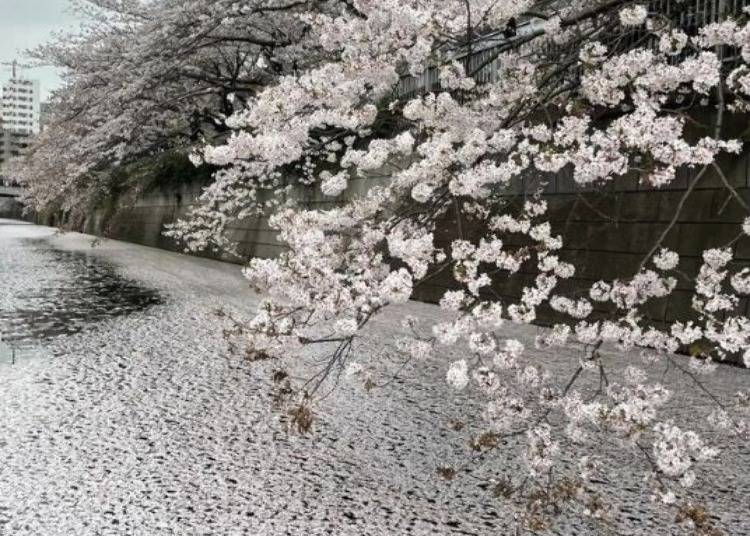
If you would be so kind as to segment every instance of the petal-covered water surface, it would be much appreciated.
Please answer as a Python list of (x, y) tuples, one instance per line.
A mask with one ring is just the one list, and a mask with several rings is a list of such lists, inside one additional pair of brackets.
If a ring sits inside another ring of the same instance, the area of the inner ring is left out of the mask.
[[(36, 319), (15, 329), (30, 358), (0, 365), (0, 536), (130, 536), (247, 535), (426, 536), (515, 534), (514, 503), (496, 495), (496, 483), (524, 473), (519, 458), (522, 440), (510, 439), (488, 457), (478, 457), (468, 444), (484, 410), (483, 400), (469, 389), (458, 393), (445, 384), (447, 366), (463, 356), (447, 352), (405, 367), (387, 388), (368, 391), (360, 382), (343, 380), (316, 409), (311, 435), (288, 434), (283, 422), (285, 414), (274, 405), (273, 371), (282, 367), (294, 378), (311, 373), (299, 359), (253, 362), (228, 353), (216, 307), (225, 305), (239, 314), (253, 309), (261, 298), (244, 288), (239, 267), (108, 240), (92, 250), (87, 236), (54, 237), (46, 227), (0, 226), (0, 264), (5, 271), (0, 289), (0, 310), (17, 311), (37, 306), (48, 312), (73, 307), (76, 330), (65, 332), (59, 315), (48, 326)], [(610, 518), (600, 522), (567, 511), (556, 522), (551, 534), (619, 534), (626, 535), (681, 534), (670, 515), (641, 496), (645, 469), (635, 453), (605, 444), (591, 446), (588, 453), (613, 461), (607, 474), (590, 484), (609, 491)], [(750, 534), (746, 506), (740, 498), (750, 494), (750, 453), (743, 441), (724, 441), (722, 456), (699, 476), (708, 480), (695, 499), (710, 505), (712, 520), (729, 534)], [(381, 341), (394, 337), (405, 314), (439, 319), (443, 313), (435, 306), (411, 302), (376, 321), (362, 339), (353, 356), (357, 361), (387, 360)], [(688, 423), (710, 439), (709, 427), (695, 418), (707, 405), (689, 380), (672, 377), (677, 392), (671, 410), (677, 424)], [(706, 382), (726, 396), (748, 388), (747, 373), (723, 366)], [(533, 351), (564, 379), (578, 363), (576, 351), (563, 348), (554, 353)], [(513, 326), (514, 336), (533, 344), (535, 329)], [(611, 353), (607, 358), (614, 369), (628, 363), (627, 355)], [(457, 470), (451, 481), (440, 475), (446, 466)], [(43, 289), (55, 289), (56, 299), (45, 299)], [(75, 296), (76, 280), (89, 296)], [(115, 306), (130, 314), (106, 314)], [(658, 377), (678, 373), (658, 369)], [(563, 454), (563, 467), (575, 463)], [(308, 363), (323, 355), (307, 354)]]
[(86, 251), (65, 251), (55, 248), (47, 238), (34, 238), (32, 228), (6, 220), (0, 223), (0, 276), (3, 282), (0, 298), (0, 337), (6, 349), (11, 348), (21, 350), (41, 341), (75, 333), (105, 319), (129, 314), (159, 303), (163, 300), (157, 291), (118, 274), (114, 265)]

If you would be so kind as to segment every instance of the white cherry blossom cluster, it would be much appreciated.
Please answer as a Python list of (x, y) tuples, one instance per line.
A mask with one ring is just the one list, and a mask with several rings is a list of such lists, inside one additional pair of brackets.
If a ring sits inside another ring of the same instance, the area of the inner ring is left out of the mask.
[(624, 26), (639, 26), (645, 23), (648, 13), (647, 8), (643, 5), (638, 4), (630, 7), (623, 8), (619, 13), (620, 23)]

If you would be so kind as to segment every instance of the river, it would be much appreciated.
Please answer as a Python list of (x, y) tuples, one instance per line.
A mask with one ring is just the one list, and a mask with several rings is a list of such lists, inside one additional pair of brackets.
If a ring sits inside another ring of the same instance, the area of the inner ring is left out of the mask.
[[(481, 401), (471, 394), (453, 392), (444, 384), (445, 368), (454, 355), (447, 354), (406, 368), (388, 388), (371, 392), (345, 381), (319, 406), (312, 434), (302, 437), (285, 431), (283, 414), (273, 404), (272, 370), (282, 366), (293, 375), (306, 371), (294, 361), (251, 363), (228, 351), (218, 308), (229, 307), (239, 315), (248, 314), (261, 299), (249, 290), (236, 266), (109, 240), (94, 243), (87, 235), (59, 234), (48, 228), (5, 221), (0, 222), (0, 334), (4, 342), (0, 358), (0, 534), (18, 536), (87, 535), (338, 535), (342, 536), (508, 534), (514, 525), (510, 505), (492, 495), (493, 482), (508, 476), (517, 478), (522, 469), (516, 459), (520, 445), (512, 442), (449, 482), (438, 477), (439, 466), (462, 467), (473, 455), (468, 443), (474, 421), (458, 432), (450, 423), (482, 412)], [(563, 517), (552, 530), (552, 534), (678, 534), (672, 517), (653, 508), (639, 490), (644, 471), (626, 454), (597, 445), (591, 452), (612, 461), (608, 477), (598, 483), (616, 489), (608, 524)], [(715, 521), (730, 534), (750, 534), (746, 499), (750, 494), (750, 457), (746, 442), (725, 440), (723, 458), (710, 466), (705, 494), (713, 502)], [(436, 317), (441, 313), (433, 306), (413, 303), (384, 318), (357, 349), (357, 359), (389, 360), (380, 348), (397, 331), (403, 313)], [(689, 383), (678, 378), (675, 417), (690, 421), (703, 403)], [(727, 396), (750, 385), (746, 372), (722, 367), (714, 380)], [(573, 352), (537, 356), (562, 369), (577, 360)], [(514, 335), (532, 339), (535, 330), (514, 328)], [(613, 362), (627, 356), (611, 354)]]

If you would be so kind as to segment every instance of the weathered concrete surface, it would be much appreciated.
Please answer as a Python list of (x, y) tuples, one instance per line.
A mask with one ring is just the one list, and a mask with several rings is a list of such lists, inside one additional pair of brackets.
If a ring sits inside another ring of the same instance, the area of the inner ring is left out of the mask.
[[(612, 279), (632, 276), (662, 232), (670, 226), (688, 184), (697, 170), (683, 170), (674, 184), (664, 190), (643, 186), (637, 176), (629, 176), (603, 187), (581, 188), (575, 184), (570, 173), (566, 170), (553, 176), (539, 177), (514, 183), (507, 193), (519, 202), (546, 182), (544, 198), (549, 204), (554, 233), (562, 233), (566, 240), (561, 256), (576, 265), (578, 272), (572, 280), (565, 282), (565, 289), (576, 291), (600, 279)], [(725, 245), (737, 237), (746, 212), (716, 172), (710, 171), (703, 175), (697, 187), (687, 199), (662, 245), (678, 251), (683, 259), (681, 269), (688, 276), (696, 275), (700, 262), (700, 254), (704, 249)], [(182, 248), (162, 234), (165, 226), (186, 215), (195, 204), (202, 188), (201, 184), (183, 184), (154, 189), (140, 196), (130, 205), (120, 207), (116, 212), (100, 209), (85, 222), (83, 231), (178, 252)], [(240, 263), (254, 257), (276, 257), (284, 248), (263, 218), (234, 222), (230, 227), (230, 237), (236, 241), (239, 257), (206, 250), (202, 255), (211, 258)], [(646, 311), (652, 320), (663, 323), (693, 318), (689, 285), (680, 277), (678, 289), (670, 298), (651, 305)], [(741, 156), (721, 159), (725, 175), (737, 194), (750, 204), (750, 152)], [(422, 300), (434, 302), (454, 283), (446, 272), (418, 288), (416, 296)], [(522, 289), (536, 274), (530, 272), (497, 284), (494, 289), (497, 294), (511, 298), (519, 296)], [(298, 186), (293, 195), (311, 207), (329, 207), (333, 202), (315, 189)], [(446, 248), (458, 235), (456, 217), (447, 217), (438, 229), (437, 242)], [(384, 179), (359, 179), (352, 180), (347, 196), (358, 195)], [(750, 266), (750, 239), (736, 242), (738, 263)], [(464, 222), (463, 228), (470, 237), (480, 236), (483, 229)], [(551, 321), (555, 317), (551, 311), (543, 311), (541, 321)], [(750, 300), (745, 299), (743, 305), (750, 314)]]
[[(565, 282), (561, 288), (573, 292), (588, 288), (595, 281), (632, 277), (663, 232), (669, 228), (662, 245), (678, 252), (681, 257), (680, 270), (688, 277), (695, 277), (702, 262), (701, 255), (705, 249), (725, 246), (741, 235), (741, 225), (747, 213), (726, 188), (696, 188), (688, 198), (683, 209), (672, 225), (677, 206), (685, 192), (681, 190), (622, 190), (598, 194), (589, 193), (555, 192), (543, 196), (549, 204), (553, 233), (562, 234), (566, 242), (559, 256), (577, 267), (575, 277)], [(678, 287), (668, 299), (656, 301), (645, 310), (653, 321), (665, 323), (694, 318), (691, 303), (693, 289), (686, 277), (678, 277)], [(496, 285), (493, 290), (502, 297), (517, 298), (525, 285), (531, 284), (537, 272), (528, 271)], [(433, 279), (418, 290), (420, 299), (435, 301), (453, 284), (448, 273)], [(750, 265), (750, 240), (746, 237), (735, 242), (735, 269)], [(458, 236), (456, 221), (454, 217), (446, 220), (437, 235), (437, 243), (446, 247)], [(484, 231), (464, 223), (463, 227), (470, 238), (478, 238)], [(736, 192), (750, 205), (750, 187), (738, 186)], [(743, 309), (750, 315), (750, 301), (742, 299)], [(555, 315), (546, 310), (541, 319), (550, 321)], [(504, 241), (509, 245), (524, 245), (509, 238)]]
[(23, 210), (23, 205), (14, 197), (0, 196), (0, 218), (17, 219), (24, 219)]
[[(167, 186), (153, 189), (137, 197), (133, 203), (121, 205), (114, 211), (103, 208), (95, 211), (82, 225), (82, 231), (112, 238), (174, 251), (182, 251), (182, 247), (163, 235), (165, 226), (187, 216), (190, 209), (195, 206), (203, 188), (203, 184), (194, 183)], [(277, 256), (285, 247), (277, 240), (277, 233), (269, 227), (266, 218), (250, 218), (234, 222), (228, 228), (230, 238), (236, 242), (239, 257), (219, 252), (209, 251), (203, 252), (201, 256), (230, 262), (241, 263), (253, 257), (270, 258)], [(298, 186), (292, 194), (309, 206), (330, 206), (334, 203), (317, 189)], [(350, 184), (348, 195), (359, 195), (379, 181), (364, 179), (353, 179)]]

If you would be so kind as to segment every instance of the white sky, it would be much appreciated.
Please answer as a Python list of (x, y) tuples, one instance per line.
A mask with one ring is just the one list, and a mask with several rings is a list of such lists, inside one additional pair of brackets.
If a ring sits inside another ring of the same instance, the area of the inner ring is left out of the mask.
[[(23, 51), (46, 42), (53, 31), (68, 30), (75, 30), (79, 23), (69, 9), (68, 0), (0, 0), (0, 63), (9, 62), (15, 58), (24, 63)], [(45, 67), (22, 71), (25, 76), (40, 80), (42, 99), (45, 100), (50, 92), (58, 87), (61, 83), (58, 72), (54, 69)], [(10, 66), (0, 65), (0, 82), (7, 80), (11, 74)]]

